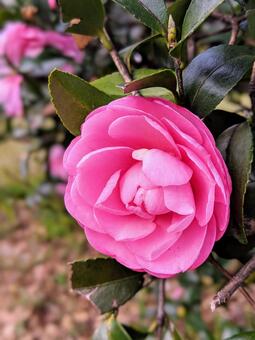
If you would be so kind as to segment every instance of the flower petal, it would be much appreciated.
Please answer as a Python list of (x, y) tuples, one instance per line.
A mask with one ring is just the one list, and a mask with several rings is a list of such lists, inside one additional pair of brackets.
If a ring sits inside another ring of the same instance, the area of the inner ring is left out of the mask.
[(171, 211), (175, 212), (181, 215), (187, 215), (194, 214), (195, 210), (194, 196), (193, 195), (192, 189), (190, 183), (186, 183), (188, 184), (180, 185), (173, 185), (166, 187), (164, 187), (164, 199), (166, 207)]

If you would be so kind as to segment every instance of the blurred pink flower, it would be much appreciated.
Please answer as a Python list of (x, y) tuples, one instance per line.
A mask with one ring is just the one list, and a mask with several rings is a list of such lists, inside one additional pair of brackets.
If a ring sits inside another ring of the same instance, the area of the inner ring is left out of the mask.
[[(21, 22), (13, 22), (7, 24), (4, 29), (0, 32), (0, 88), (1, 92), (0, 97), (0, 104), (2, 105), (8, 116), (21, 116), (23, 113), (23, 106), (21, 96), (21, 88), (20, 88), (23, 78), (22, 76), (18, 74), (20, 65), (24, 58), (34, 58), (40, 55), (44, 49), (48, 46), (54, 47), (61, 52), (61, 54), (74, 60), (75, 62), (80, 63), (83, 58), (83, 53), (79, 50), (71, 36), (53, 31), (44, 31), (37, 27), (31, 26)], [(73, 70), (71, 63), (69, 68), (68, 66), (68, 62), (62, 66), (64, 69)]]
[(5, 112), (7, 116), (19, 117), (23, 115), (23, 104), (21, 98), (21, 84), (23, 80), (22, 76), (17, 74), (13, 74), (0, 79), (0, 103), (4, 108)]
[(52, 146), (49, 152), (49, 168), (51, 176), (65, 181), (66, 179), (67, 181), (67, 174), (63, 166), (63, 158), (65, 150), (63, 146), (59, 144), (56, 144)]
[(52, 9), (56, 9), (57, 7), (57, 5), (56, 0), (48, 0), (49, 7)]

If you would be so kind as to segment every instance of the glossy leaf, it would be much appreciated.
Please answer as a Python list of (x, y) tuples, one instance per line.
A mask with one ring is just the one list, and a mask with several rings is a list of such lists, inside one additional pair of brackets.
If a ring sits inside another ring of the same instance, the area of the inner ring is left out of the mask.
[(80, 127), (88, 113), (98, 107), (107, 104), (113, 99), (103, 92), (97, 89), (84, 80), (72, 74), (60, 71), (56, 69), (49, 75), (49, 87), (52, 103), (54, 104), (56, 111), (60, 118), (63, 124), (72, 134), (77, 135), (80, 133)]
[[(103, 91), (113, 98), (116, 99), (125, 96), (123, 89), (122, 90), (123, 84), (123, 80), (119, 73), (117, 72), (108, 75), (91, 82), (91, 84), (98, 89)], [(172, 101), (175, 101), (175, 98), (172, 92), (164, 88), (163, 82), (161, 86), (157, 85), (157, 87), (153, 87), (141, 90), (141, 94), (144, 96), (156, 96), (165, 98)], [(134, 78), (139, 79), (148, 77), (156, 73), (161, 72), (153, 69), (139, 69), (134, 71)], [(168, 71), (172, 72), (171, 70)]]
[(247, 13), (248, 24), (249, 34), (251, 37), (255, 39), (255, 9), (250, 9), (252, 10), (248, 10)]
[(226, 163), (227, 163), (227, 153), (231, 138), (232, 138), (234, 132), (238, 125), (237, 124), (230, 127), (221, 133), (218, 137), (216, 141), (217, 148), (218, 148), (221, 153), (222, 156)]
[(69, 23), (69, 27), (67, 31), (73, 33), (81, 34), (91, 36), (98, 36), (104, 25), (104, 20), (105, 16), (104, 7), (101, 0), (71, 0), (59, 0), (63, 17), (63, 21)]
[(181, 47), (184, 42), (207, 18), (224, 0), (192, 0), (187, 10), (183, 21), (182, 28), (181, 38), (175, 47), (171, 52), (172, 55), (179, 55)]
[(187, 102), (193, 112), (203, 117), (212, 111), (221, 101), (225, 96), (243, 77), (251, 68), (255, 57), (254, 49), (244, 46), (232, 46), (220, 45), (209, 49), (196, 57), (192, 61), (184, 71), (183, 75), (184, 89)]
[(152, 0), (154, 1), (148, 0), (113, 0), (115, 1), (136, 17), (137, 21), (138, 20), (156, 32), (163, 34), (166, 34), (167, 30), (168, 20), (168, 14), (166, 6), (164, 0)]
[(177, 0), (170, 6), (169, 10), (169, 14), (171, 14), (176, 26), (177, 32), (177, 38), (178, 40), (181, 39), (181, 34), (183, 21), (187, 10), (191, 2), (191, 0)]
[(230, 337), (230, 338), (225, 339), (228, 340), (255, 340), (255, 332), (253, 331), (249, 331), (251, 332), (246, 332), (240, 333)]
[(121, 57), (122, 57), (129, 70), (131, 70), (131, 57), (137, 48), (141, 46), (157, 39), (161, 37), (161, 35), (160, 34), (156, 34), (146, 38), (123, 49), (119, 52)]
[(176, 78), (175, 74), (172, 70), (168, 69), (162, 69), (164, 70), (159, 70), (151, 74), (132, 81), (129, 83), (125, 84), (124, 89), (124, 93), (129, 93), (134, 91), (152, 87), (162, 87), (166, 88), (174, 93), (176, 92)]
[(232, 203), (233, 221), (237, 231), (238, 240), (243, 243), (247, 243), (244, 227), (244, 203), (245, 195), (249, 178), (251, 171), (251, 167), (253, 156), (253, 138), (250, 126), (248, 122), (244, 122), (237, 127), (232, 135), (228, 149), (227, 162), (230, 173), (232, 180), (233, 189), (232, 196)]
[(114, 260), (109, 258), (99, 258), (97, 259), (90, 259), (86, 261), (78, 261), (71, 264), (72, 269), (71, 282), (73, 290), (87, 297), (100, 311), (102, 313), (110, 312), (126, 302), (134, 296), (143, 286), (143, 274), (131, 271)]
[(245, 121), (246, 119), (238, 114), (221, 110), (214, 110), (203, 119), (204, 124), (209, 128), (215, 139), (216, 138), (224, 131), (230, 127), (234, 125), (239, 124)]
[(128, 333), (122, 325), (112, 316), (111, 315), (110, 319), (101, 324), (93, 336), (92, 340), (131, 340), (133, 339)]

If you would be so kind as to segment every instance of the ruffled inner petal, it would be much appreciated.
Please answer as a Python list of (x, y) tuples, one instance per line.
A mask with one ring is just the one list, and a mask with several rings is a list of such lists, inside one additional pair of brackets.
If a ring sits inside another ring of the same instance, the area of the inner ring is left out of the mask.
[(132, 115), (134, 116), (127, 116), (121, 117), (117, 119), (110, 125), (109, 130), (109, 135), (113, 138), (118, 140), (122, 145), (126, 145), (135, 149), (146, 148), (150, 149), (152, 148), (156, 148), (167, 151), (179, 157), (180, 153), (173, 139), (169, 133), (160, 126), (157, 122), (153, 120), (148, 117), (140, 115), (140, 116)]
[(165, 202), (164, 201), (164, 193), (162, 188), (153, 188), (155, 189), (146, 190), (144, 194), (144, 205), (147, 212), (153, 215), (158, 215), (167, 213), (169, 210), (166, 206)]
[(149, 180), (157, 186), (181, 185), (187, 183), (190, 179), (192, 175), (192, 171), (190, 167), (178, 159), (167, 153), (163, 151), (155, 149), (151, 149), (146, 152), (143, 159), (143, 164), (142, 168), (144, 173)]
[(131, 240), (135, 240), (146, 237), (154, 231), (156, 227), (156, 225), (152, 220), (146, 219), (141, 218), (135, 215), (125, 216), (120, 216), (111, 214), (95, 208), (94, 212), (97, 223), (102, 226), (105, 231), (112, 237), (117, 241)]
[(105, 148), (94, 151), (82, 158), (77, 167), (77, 173), (78, 189), (81, 196), (85, 199), (88, 204), (94, 205), (102, 192), (107, 182), (114, 172), (120, 169), (124, 171), (130, 167), (134, 162), (132, 158), (132, 149), (127, 147), (108, 147), (110, 148)]
[(194, 214), (195, 212), (195, 207), (194, 198), (192, 190), (190, 183), (186, 183), (188, 184), (180, 185), (172, 185), (164, 188), (164, 201), (166, 206), (169, 210), (177, 213), (181, 215), (187, 215)]

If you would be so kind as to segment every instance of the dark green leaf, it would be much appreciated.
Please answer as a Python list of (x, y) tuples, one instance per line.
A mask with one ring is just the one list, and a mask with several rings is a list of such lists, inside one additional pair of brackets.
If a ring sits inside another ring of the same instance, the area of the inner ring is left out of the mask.
[(254, 205), (255, 199), (255, 182), (252, 182), (247, 185), (247, 190), (245, 195), (244, 214), (246, 219), (255, 219), (255, 203)]
[(134, 339), (139, 340), (139, 339), (131, 337), (126, 330), (123, 325), (121, 325), (112, 315), (110, 318), (100, 325), (93, 336), (92, 340), (130, 340)]
[(59, 116), (63, 124), (72, 134), (77, 135), (80, 133), (80, 127), (88, 113), (98, 107), (107, 104), (113, 99), (84, 80), (74, 75), (57, 70), (53, 70), (49, 77), (49, 89), (52, 101)]
[(134, 91), (152, 87), (162, 87), (166, 88), (174, 93), (176, 93), (176, 77), (173, 71), (169, 69), (165, 69), (161, 70), (158, 70), (151, 74), (132, 81), (131, 82), (126, 84), (124, 88), (124, 93), (129, 93)]
[(187, 10), (191, 2), (191, 0), (177, 0), (170, 6), (169, 10), (169, 14), (171, 14), (176, 26), (177, 32), (177, 38), (178, 40), (181, 39), (181, 34), (183, 21)]
[(114, 260), (109, 258), (107, 259), (100, 258), (96, 259), (90, 259), (86, 261), (78, 261), (71, 264), (72, 268), (71, 282), (73, 290), (85, 296), (95, 304), (102, 314), (103, 313), (110, 312), (126, 302), (134, 296), (138, 290), (142, 289), (143, 283), (143, 274), (131, 271)]
[(248, 24), (249, 34), (250, 36), (255, 39), (255, 9), (252, 9), (247, 11)]
[(176, 46), (171, 52), (172, 55), (179, 55), (181, 46), (186, 39), (203, 23), (206, 19), (224, 0), (192, 0), (186, 12), (183, 22), (182, 28), (181, 39)]
[(157, 35), (153, 35), (146, 38), (141, 41), (138, 42), (126, 47), (119, 52), (124, 61), (127, 66), (130, 71), (131, 69), (131, 57), (135, 50), (139, 47), (145, 44), (149, 43), (154, 40), (155, 40), (162, 36), (159, 34), (155, 34)]
[(251, 167), (253, 156), (253, 138), (250, 126), (248, 122), (244, 122), (237, 127), (234, 132), (231, 139), (229, 144), (228, 151), (227, 162), (230, 173), (232, 180), (233, 189), (232, 196), (232, 205), (233, 219), (234, 225), (237, 230), (237, 236), (239, 241), (243, 243), (247, 243), (244, 227), (244, 200), (248, 182), (251, 171)]
[(164, 0), (152, 0), (154, 1), (148, 0), (114, 0), (137, 18), (141, 22), (155, 31), (162, 34), (166, 34), (167, 30), (168, 20), (168, 14), (166, 6)]
[(183, 78), (186, 99), (193, 112), (201, 116), (204, 116), (212, 111), (221, 101), (224, 97), (242, 78), (251, 67), (255, 58), (254, 49), (244, 46), (232, 46), (220, 45), (209, 49), (196, 57), (192, 61), (184, 71)]
[(234, 125), (239, 124), (245, 121), (245, 118), (239, 115), (234, 113), (221, 110), (214, 110), (203, 119), (204, 124), (209, 128), (215, 139), (216, 138), (225, 130)]
[(227, 340), (255, 340), (255, 332), (253, 331), (249, 331), (251, 332), (245, 332), (237, 334), (231, 337), (226, 339)]
[[(102, 77), (90, 83), (98, 89), (103, 91), (113, 98), (116, 99), (125, 96), (120, 84), (123, 84), (123, 80), (119, 73), (116, 72), (109, 75)], [(175, 101), (175, 98), (172, 92), (162, 87), (151, 87), (140, 91), (143, 96), (156, 96), (165, 98), (172, 101)], [(134, 71), (134, 78), (139, 79), (149, 77), (155, 73), (160, 72), (159, 70), (149, 69), (139, 69)], [(171, 72), (171, 70), (166, 70)]]
[(122, 325), (125, 330), (129, 335), (131, 338), (132, 339), (139, 340), (143, 340), (148, 339), (146, 338), (150, 335), (149, 334), (148, 332), (144, 332), (136, 329), (132, 327), (126, 325)]
[(71, 0), (59, 0), (60, 2), (61, 10), (64, 22), (68, 22), (69, 24), (68, 32), (92, 36), (98, 36), (104, 25), (104, 18), (105, 16), (104, 7), (101, 0)]
[(232, 126), (227, 129), (220, 134), (216, 141), (217, 146), (225, 162), (227, 162), (227, 153), (231, 138), (232, 138), (234, 132), (238, 125), (233, 125), (235, 126)]

